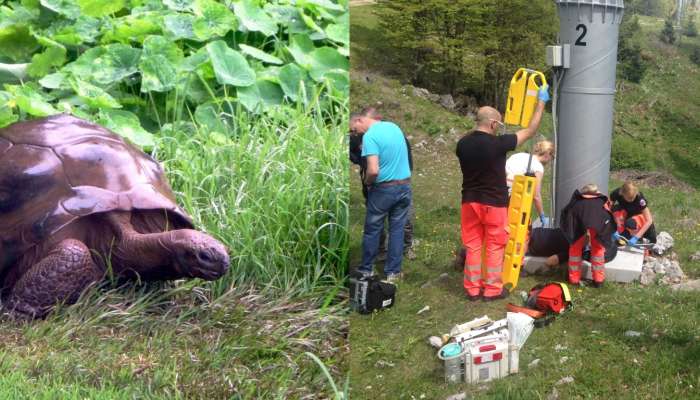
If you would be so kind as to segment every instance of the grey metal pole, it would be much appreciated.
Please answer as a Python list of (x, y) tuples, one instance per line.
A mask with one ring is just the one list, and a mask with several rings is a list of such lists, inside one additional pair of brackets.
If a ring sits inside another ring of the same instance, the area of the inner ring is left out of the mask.
[(607, 193), (611, 150), (618, 39), (620, 25), (624, 10), (623, 0), (556, 0), (560, 22), (560, 44), (570, 44), (570, 66), (559, 84), (558, 102), (557, 157), (555, 176), (555, 224), (559, 225), (561, 211), (569, 201), (574, 191), (587, 183), (595, 183), (603, 193)]

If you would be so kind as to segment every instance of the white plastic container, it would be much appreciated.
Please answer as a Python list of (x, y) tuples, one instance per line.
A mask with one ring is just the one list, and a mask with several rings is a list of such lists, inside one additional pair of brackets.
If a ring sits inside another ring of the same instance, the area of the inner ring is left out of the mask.
[(465, 371), (464, 378), (466, 383), (478, 383), (485, 382), (504, 377), (509, 374), (509, 345), (507, 337), (507, 330), (504, 335), (500, 334), (485, 338), (482, 340), (476, 340), (464, 343), (466, 352), (465, 363)]

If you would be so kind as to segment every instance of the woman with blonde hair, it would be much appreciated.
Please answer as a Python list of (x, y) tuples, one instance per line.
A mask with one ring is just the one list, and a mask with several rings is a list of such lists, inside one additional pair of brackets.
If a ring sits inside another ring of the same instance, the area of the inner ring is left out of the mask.
[[(544, 211), (541, 193), (541, 184), (544, 173), (544, 167), (555, 157), (555, 148), (553, 143), (547, 140), (543, 140), (535, 144), (532, 154), (523, 152), (513, 154), (506, 160), (506, 177), (509, 193), (511, 192), (513, 182), (515, 175), (524, 175), (529, 172), (534, 173), (536, 180), (536, 186), (534, 198), (534, 204), (540, 220), (543, 226), (547, 225), (548, 221)], [(528, 163), (530, 166), (528, 171)]]
[(652, 216), (646, 199), (635, 184), (631, 181), (627, 181), (620, 187), (613, 191), (610, 195), (610, 199), (613, 203), (612, 211), (617, 223), (617, 231), (614, 236), (615, 240), (619, 240), (623, 237), (628, 241), (630, 245), (636, 245), (641, 238), (646, 238), (652, 243), (656, 243), (656, 234)]

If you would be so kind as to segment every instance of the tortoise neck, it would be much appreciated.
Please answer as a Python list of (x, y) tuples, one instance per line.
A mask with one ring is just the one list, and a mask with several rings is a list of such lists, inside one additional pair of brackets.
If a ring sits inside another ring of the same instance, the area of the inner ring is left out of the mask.
[(114, 230), (117, 242), (114, 247), (114, 255), (124, 264), (122, 268), (127, 269), (131, 269), (140, 274), (147, 274), (160, 270), (166, 266), (173, 266), (174, 251), (169, 244), (172, 243), (172, 231), (154, 233), (142, 234), (136, 231), (130, 221), (130, 213), (126, 212), (117, 212), (113, 213), (109, 213), (107, 217)]

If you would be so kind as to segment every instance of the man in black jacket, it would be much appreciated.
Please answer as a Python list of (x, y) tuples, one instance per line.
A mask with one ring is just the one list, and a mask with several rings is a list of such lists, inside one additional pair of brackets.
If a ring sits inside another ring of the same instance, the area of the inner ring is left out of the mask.
[(590, 240), (592, 275), (595, 287), (601, 287), (605, 279), (604, 264), (605, 249), (613, 245), (612, 235), (617, 229), (614, 216), (610, 210), (609, 198), (598, 191), (596, 184), (587, 184), (580, 190), (575, 191), (569, 203), (561, 212), (561, 229), (570, 245), (568, 267), (569, 283), (575, 285), (579, 284), (581, 272), (580, 270), (583, 250), (587, 236)]
[[(362, 135), (351, 132), (349, 140), (349, 155), (350, 161), (360, 167), (359, 175), (362, 183), (362, 190), (365, 201), (367, 200), (368, 188), (364, 185), (364, 181), (367, 168), (366, 159), (361, 156), (362, 152)], [(404, 230), (404, 255), (409, 259), (415, 259), (415, 255), (413, 251), (413, 220), (416, 213), (412, 202), (409, 208), (407, 221)], [(361, 110), (361, 115), (379, 120), (383, 118), (374, 107), (368, 107)], [(380, 238), (379, 259), (386, 257), (386, 231), (382, 229)], [(412, 171), (413, 164), (411, 147), (407, 137), (405, 139), (408, 153), (409, 169)]]

